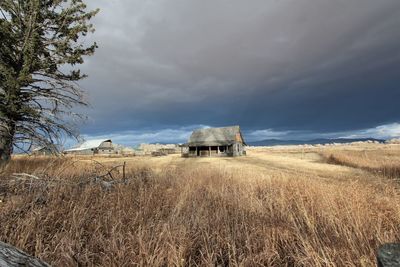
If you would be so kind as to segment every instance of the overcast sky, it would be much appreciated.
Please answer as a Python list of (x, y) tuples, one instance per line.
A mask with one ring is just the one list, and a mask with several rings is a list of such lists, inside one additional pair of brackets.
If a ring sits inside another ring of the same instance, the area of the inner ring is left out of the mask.
[(93, 57), (88, 58), (82, 68), (90, 76), (81, 85), (88, 94), (92, 108), (84, 110), (91, 118), (82, 128), (82, 133), (87, 139), (108, 136), (126, 144), (142, 142), (183, 142), (194, 127), (240, 125), (247, 139), (254, 140), (273, 138), (287, 139), (323, 137), (370, 137), (388, 138), (400, 135), (400, 0), (206, 0), (88, 0), (89, 7), (102, 10), (93, 21), (97, 31), (89, 39), (97, 41), (99, 48)]

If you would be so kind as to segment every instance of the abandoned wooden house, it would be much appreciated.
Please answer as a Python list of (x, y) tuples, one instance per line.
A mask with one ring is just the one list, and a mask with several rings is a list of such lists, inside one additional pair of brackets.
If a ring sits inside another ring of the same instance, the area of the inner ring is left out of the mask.
[(246, 144), (245, 142), (239, 126), (230, 126), (232, 127), (210, 128), (200, 129), (193, 131), (189, 139), (187, 144), (184, 145), (186, 151), (182, 151), (182, 156), (187, 157), (207, 157), (216, 156), (241, 156), (246, 154), (244, 147)]
[(119, 152), (114, 149), (114, 145), (110, 139), (106, 140), (99, 139), (97, 140), (90, 140), (85, 142), (81, 144), (77, 147), (70, 149), (64, 151), (64, 154), (89, 155), (103, 154), (106, 155), (115, 154)]

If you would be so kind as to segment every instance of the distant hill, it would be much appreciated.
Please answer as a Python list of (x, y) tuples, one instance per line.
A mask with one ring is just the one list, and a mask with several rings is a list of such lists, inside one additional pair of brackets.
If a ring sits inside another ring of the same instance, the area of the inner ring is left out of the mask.
[(329, 139), (319, 138), (321, 139), (303, 140), (287, 140), (273, 139), (269, 139), (258, 141), (250, 142), (246, 143), (251, 146), (267, 146), (288, 145), (300, 145), (309, 144), (311, 145), (320, 144), (345, 143), (372, 141), (376, 141), (382, 143), (386, 142), (384, 141), (386, 140), (371, 138), (363, 138), (353, 139), (343, 138)]

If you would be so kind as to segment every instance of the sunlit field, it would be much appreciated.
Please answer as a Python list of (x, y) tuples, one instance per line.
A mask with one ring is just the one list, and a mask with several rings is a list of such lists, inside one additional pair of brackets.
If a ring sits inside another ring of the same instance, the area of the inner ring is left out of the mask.
[(399, 184), (400, 146), (378, 145), (319, 147), (309, 148), (299, 147), (249, 148), (246, 158), (211, 158), (189, 159), (178, 156), (113, 158), (87, 157), (82, 158), (16, 157), (1, 175), (0, 186), (0, 240), (13, 245), (55, 266), (99, 265), (104, 266), (215, 266), (375, 266), (376, 249), (383, 243), (400, 241), (400, 188)]

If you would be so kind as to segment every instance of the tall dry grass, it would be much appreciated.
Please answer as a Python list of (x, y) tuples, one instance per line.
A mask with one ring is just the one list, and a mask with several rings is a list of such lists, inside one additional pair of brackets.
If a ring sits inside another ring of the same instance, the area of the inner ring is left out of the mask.
[(369, 171), (373, 173), (382, 175), (389, 178), (394, 179), (400, 178), (400, 150), (396, 149), (397, 150), (365, 150), (361, 151), (349, 150), (326, 150), (321, 153), (326, 159), (327, 163), (348, 166), (350, 167), (363, 169)]
[[(155, 172), (148, 166), (128, 166), (127, 175), (129, 183), (117, 185), (113, 190), (104, 190), (98, 185), (76, 186), (58, 183), (47, 187), (22, 184), (10, 184), (8, 177), (15, 171), (45, 175), (68, 181), (80, 181), (83, 177), (104, 171), (95, 163), (60, 160), (50, 163), (45, 158), (34, 162), (16, 159), (2, 175), (0, 191), (4, 199), (0, 206), (0, 240), (16, 246), (56, 266), (77, 266), (88, 265), (111, 266), (211, 266), (375, 266), (375, 250), (382, 243), (400, 240), (400, 193), (387, 183), (377, 187), (361, 181), (348, 182), (318, 179), (302, 175), (294, 176), (278, 172), (274, 176), (265, 177), (257, 173), (234, 172), (221, 168), (217, 169), (201, 167), (165, 169), (161, 172)], [(115, 179), (122, 178), (116, 172)]]

